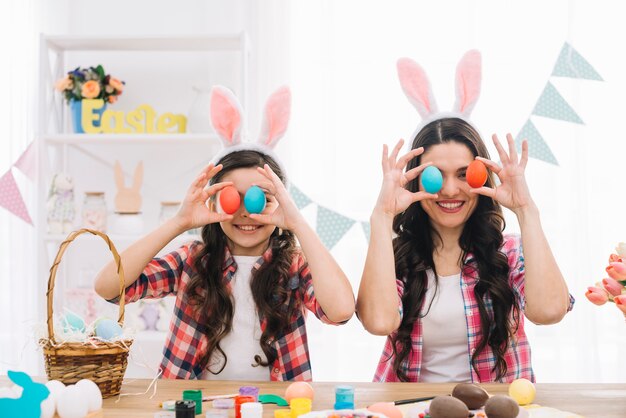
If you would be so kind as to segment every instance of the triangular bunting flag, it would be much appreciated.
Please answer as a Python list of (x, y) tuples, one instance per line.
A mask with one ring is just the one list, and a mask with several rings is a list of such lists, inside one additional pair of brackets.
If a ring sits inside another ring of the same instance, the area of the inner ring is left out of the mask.
[(291, 185), (289, 189), (289, 193), (290, 193), (298, 209), (301, 209), (309, 205), (312, 201), (311, 199), (299, 190), (296, 186), (292, 185)]
[(30, 144), (15, 163), (14, 162), (14, 167), (18, 168), (24, 174), (32, 181), (36, 181), (36, 147), (34, 141), (30, 143)]
[(552, 76), (559, 77), (564, 77), (580, 79), (603, 81), (601, 77), (589, 63), (573, 48), (566, 42), (561, 50), (560, 54), (553, 70)]
[(354, 220), (327, 209), (321, 206), (318, 206), (317, 217), (317, 232), (321, 240), (330, 251), (338, 241), (342, 238), (355, 222)]
[(22, 219), (29, 224), (33, 225), (32, 221), (28, 213), (26, 206), (10, 169), (0, 178), (0, 206), (3, 207), (9, 211)]
[(532, 114), (540, 116), (582, 124), (583, 122), (570, 106), (567, 103), (552, 84), (548, 82), (532, 113)]
[(360, 223), (367, 241), (369, 243), (371, 231), (371, 226), (369, 222), (362, 222), (364, 221), (360, 222)]
[(521, 152), (521, 144), (524, 139), (527, 139), (529, 146), (529, 157), (538, 159), (558, 166), (558, 162), (547, 144), (530, 119), (529, 119), (516, 137), (515, 141), (517, 150)]

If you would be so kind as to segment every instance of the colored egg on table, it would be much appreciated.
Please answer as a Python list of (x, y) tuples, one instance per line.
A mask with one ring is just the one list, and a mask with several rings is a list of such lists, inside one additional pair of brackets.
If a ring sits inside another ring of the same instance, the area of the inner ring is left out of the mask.
[(62, 321), (63, 327), (65, 332), (85, 332), (85, 323), (83, 319), (79, 316), (71, 312), (68, 312), (63, 315)]
[(115, 320), (104, 318), (97, 321), (95, 328), (95, 335), (103, 340), (108, 341), (112, 340), (117, 337), (121, 336), (123, 331), (120, 325)]
[(442, 175), (440, 171), (437, 167), (433, 166), (428, 166), (422, 171), (420, 178), (421, 183), (425, 191), (433, 194), (438, 192), (442, 187), (443, 183), (443, 179)]
[(240, 206), (241, 200), (238, 190), (232, 186), (228, 186), (220, 191), (219, 196), (219, 202), (220, 206), (224, 212), (228, 214), (232, 214), (236, 212)]
[(504, 395), (493, 395), (487, 402), (485, 406), (485, 412), (489, 418), (516, 418), (519, 413), (519, 407), (515, 400), (508, 396)]
[(478, 160), (474, 160), (473, 162), (468, 165), (466, 172), (466, 179), (468, 184), (473, 188), (477, 188), (481, 187), (486, 183), (488, 176), (487, 168), (484, 163)]
[(373, 412), (382, 414), (388, 418), (403, 418), (403, 413), (401, 409), (395, 406), (393, 402), (380, 402), (371, 405), (367, 407), (367, 410)]
[(305, 398), (313, 400), (314, 396), (314, 392), (313, 388), (309, 383), (305, 382), (294, 382), (288, 386), (285, 392), (285, 399), (290, 403), (292, 399), (301, 398)]
[(252, 214), (256, 214), (261, 213), (265, 209), (266, 203), (266, 199), (264, 191), (260, 187), (256, 186), (251, 186), (246, 193), (244, 197), (244, 205), (247, 211)]
[(536, 394), (536, 389), (533, 383), (526, 379), (521, 378), (513, 381), (509, 386), (508, 392), (510, 397), (514, 399), (519, 405), (527, 405), (533, 402)]

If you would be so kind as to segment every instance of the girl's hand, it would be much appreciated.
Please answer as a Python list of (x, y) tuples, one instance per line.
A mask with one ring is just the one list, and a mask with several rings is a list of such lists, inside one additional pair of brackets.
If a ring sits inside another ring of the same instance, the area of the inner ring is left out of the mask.
[(210, 179), (218, 173), (222, 169), (222, 165), (215, 166), (210, 163), (198, 176), (189, 188), (180, 208), (175, 216), (175, 218), (185, 230), (203, 226), (211, 223), (227, 221), (232, 219), (232, 216), (224, 213), (218, 213), (208, 207), (207, 202), (210, 197), (214, 195), (226, 186), (232, 185), (232, 182), (227, 182), (217, 183), (207, 188), (206, 187)]
[(267, 194), (267, 205), (262, 214), (250, 214), (250, 218), (264, 224), (274, 225), (282, 229), (293, 231), (297, 226), (302, 224), (303, 220), (300, 212), (280, 179), (266, 163), (263, 168), (257, 166), (257, 170), (269, 180), (269, 182), (256, 185), (265, 190)]
[(418, 177), (421, 172), (431, 163), (423, 164), (408, 171), (404, 172), (407, 165), (412, 159), (420, 155), (424, 152), (424, 148), (420, 147), (412, 150), (403, 156), (397, 159), (398, 154), (403, 145), (404, 141), (400, 139), (389, 156), (386, 143), (383, 147), (382, 161), (383, 177), (383, 182), (376, 205), (377, 209), (392, 217), (404, 211), (413, 203), (425, 199), (436, 199), (439, 195), (428, 193), (424, 191), (411, 192), (405, 188), (408, 183)]
[(525, 139), (522, 143), (522, 155), (518, 162), (518, 155), (515, 146), (514, 140), (511, 134), (507, 134), (507, 139), (509, 151), (508, 156), (498, 139), (497, 135), (493, 134), (492, 138), (499, 155), (502, 164), (502, 168), (496, 163), (490, 160), (476, 156), (476, 159), (481, 161), (497, 175), (501, 184), (494, 188), (484, 187), (470, 190), (473, 192), (493, 198), (501, 204), (512, 211), (517, 214), (524, 209), (534, 205), (525, 178), (524, 173), (528, 159), (528, 144)]

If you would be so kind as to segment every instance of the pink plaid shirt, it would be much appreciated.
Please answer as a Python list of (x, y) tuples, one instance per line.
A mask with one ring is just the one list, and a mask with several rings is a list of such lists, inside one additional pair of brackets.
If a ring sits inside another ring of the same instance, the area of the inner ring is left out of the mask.
[[(471, 356), (477, 348), (481, 334), (480, 316), (474, 290), (475, 286), (479, 280), (477, 267), (472, 254), (467, 254), (461, 274), (461, 286), (466, 315), (467, 333), (469, 342), (468, 361), (468, 366), (471, 370), (472, 382), (493, 382), (497, 380), (493, 370), (495, 363), (495, 357), (490, 347), (486, 347), (477, 359), (477, 373), (471, 365)], [(522, 314), (515, 338), (509, 338), (509, 347), (504, 356), (507, 367), (507, 372), (501, 382), (510, 382), (519, 378), (525, 378), (534, 382), (535, 378), (531, 363), (531, 350), (524, 329), (524, 318)], [(525, 283), (525, 272), (522, 245), (520, 235), (505, 235), (501, 251), (507, 256), (509, 268), (509, 282), (523, 313), (525, 305), (524, 289)], [(420, 378), (423, 340), (421, 319), (416, 319), (411, 336), (412, 346), (411, 350), (401, 366), (411, 382), (418, 382)], [(375, 374), (374, 381), (379, 382), (395, 382), (400, 381), (393, 369), (393, 361), (394, 357), (391, 340), (396, 331), (387, 338), (385, 346)], [(396, 280), (399, 298), (403, 297), (404, 285), (401, 280)], [(488, 313), (493, 314), (491, 300), (487, 299), (485, 307)], [(570, 304), (568, 310), (572, 310), (574, 299), (570, 294)], [(400, 312), (402, 316), (402, 304), (400, 300)]]
[[(152, 299), (172, 295), (176, 297), (174, 312), (163, 352), (164, 357), (161, 363), (162, 377), (167, 378), (190, 379), (199, 378), (203, 371), (200, 361), (206, 352), (208, 341), (203, 332), (203, 326), (196, 322), (197, 315), (189, 304), (187, 288), (191, 278), (195, 273), (194, 261), (203, 244), (196, 241), (183, 246), (161, 258), (154, 258), (144, 269), (140, 277), (126, 289), (125, 301), (130, 304), (143, 298)], [(296, 303), (301, 307), (294, 313), (288, 330), (276, 340), (275, 347), (278, 357), (268, 370), (270, 381), (312, 380), (312, 376), (305, 325), (306, 309), (311, 310), (322, 322), (337, 325), (327, 318), (315, 297), (309, 267), (301, 252), (297, 252), (291, 265), (289, 281), (284, 284), (296, 292), (290, 292), (286, 304)], [(229, 286), (237, 268), (234, 259), (227, 248), (223, 269), (224, 279)], [(271, 258), (271, 250), (268, 249), (253, 267), (254, 271)], [(267, 321), (260, 317), (261, 331), (265, 329)], [(109, 301), (115, 303), (119, 302), (119, 297)]]

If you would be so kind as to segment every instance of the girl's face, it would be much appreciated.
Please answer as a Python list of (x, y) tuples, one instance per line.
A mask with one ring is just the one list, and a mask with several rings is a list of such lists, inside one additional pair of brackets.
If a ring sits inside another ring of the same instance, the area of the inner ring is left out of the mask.
[[(468, 166), (474, 160), (474, 156), (467, 146), (458, 142), (452, 141), (432, 146), (422, 155), (421, 164), (430, 162), (441, 171), (443, 178), (443, 187), (438, 193), (438, 199), (434, 200), (427, 199), (420, 201), (422, 207), (429, 217), (434, 228), (439, 232), (456, 232), (461, 233), (464, 225), (476, 208), (478, 201), (478, 195), (469, 193), (470, 186), (466, 182), (465, 172)], [(424, 190), (423, 186), (419, 183), (419, 190)]]
[[(241, 198), (241, 203), (239, 209), (234, 213), (232, 221), (220, 222), (221, 227), (228, 240), (229, 247), (233, 255), (261, 256), (269, 246), (269, 239), (275, 228), (275, 225), (264, 225), (254, 220), (250, 219), (249, 215), (243, 203), (243, 198), (247, 190), (255, 184), (260, 186), (268, 181), (264, 176), (257, 171), (256, 167), (249, 168), (241, 168), (230, 171), (224, 175), (220, 181), (224, 182), (229, 181), (233, 182), (233, 186), (238, 190)], [(278, 205), (274, 197), (266, 193), (267, 204), (262, 214), (272, 214)]]

